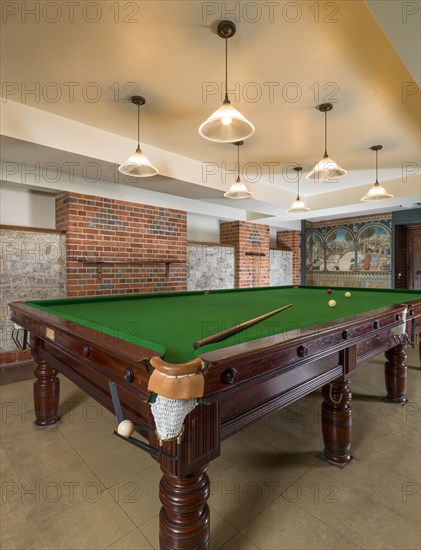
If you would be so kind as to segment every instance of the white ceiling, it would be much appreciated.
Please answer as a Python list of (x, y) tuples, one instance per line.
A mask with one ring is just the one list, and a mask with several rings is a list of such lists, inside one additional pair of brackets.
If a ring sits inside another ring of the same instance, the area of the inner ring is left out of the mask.
[[(59, 180), (24, 174), (22, 168), (56, 162), (65, 175), (68, 164), (73, 162), (73, 177), (82, 181), (87, 163), (94, 162), (101, 175), (101, 181), (84, 180), (86, 192), (111, 195), (129, 187), (133, 200), (154, 202), (165, 195), (168, 205), (227, 218), (249, 219), (281, 228), (305, 216), (285, 212), (296, 194), (292, 165), (302, 163), (305, 172), (323, 155), (323, 115), (314, 107), (328, 100), (335, 105), (329, 116), (329, 154), (349, 173), (337, 183), (315, 183), (302, 178), (301, 196), (312, 209), (304, 218), (319, 219), (413, 207), (420, 199), (420, 173), (419, 90), (415, 83), (419, 44), (419, 15), (406, 14), (406, 23), (401, 22), (404, 2), (363, 1), (274, 3), (236, 2), (237, 14), (224, 14), (228, 2), (162, 1), (118, 3), (104, 1), (96, 4), (102, 12), (84, 11), (78, 2), (71, 23), (68, 10), (42, 12), (41, 2), (39, 23), (23, 16), (19, 2), (17, 13), (7, 17), (2, 30), (3, 123), (2, 136), (3, 180), (15, 185), (28, 185), (49, 190), (72, 189), (69, 172)], [(249, 201), (230, 201), (222, 196), (232, 182), (236, 151), (232, 145), (211, 143), (198, 136), (197, 127), (221, 104), (224, 73), (224, 41), (215, 34), (216, 24), (224, 17), (236, 21), (237, 33), (229, 42), (229, 87), (234, 89), (230, 100), (256, 126), (256, 132), (241, 149), (241, 163), (249, 168), (242, 173), (256, 196)], [(134, 152), (137, 110), (126, 98), (134, 93), (146, 96), (146, 105), (141, 108), (141, 141), (145, 152), (160, 171), (160, 177), (116, 180), (116, 166)], [(396, 198), (376, 204), (362, 204), (360, 200), (374, 180), (374, 154), (368, 147), (381, 143), (379, 180)], [(20, 164), (16, 174), (10, 168), (11, 164)], [(206, 97), (205, 89), (218, 91)]]

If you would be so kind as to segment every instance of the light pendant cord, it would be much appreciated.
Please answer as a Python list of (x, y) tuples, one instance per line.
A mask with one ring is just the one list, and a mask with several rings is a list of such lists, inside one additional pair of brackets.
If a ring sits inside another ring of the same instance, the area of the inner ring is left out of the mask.
[(327, 111), (325, 111), (325, 144), (325, 149), (324, 156), (328, 157), (327, 148)]
[(137, 148), (140, 149), (140, 108), (139, 104), (137, 105), (138, 111), (138, 119), (137, 130), (138, 140), (138, 144)]
[(297, 199), (301, 198), (300, 197), (300, 171), (297, 171)]
[(228, 76), (228, 40), (229, 39), (225, 38), (225, 96), (224, 103), (229, 103), (228, 92), (228, 86), (227, 82)]
[(240, 174), (239, 176), (240, 169), (239, 152), (240, 145), (238, 143), (237, 146), (237, 181), (240, 181)]
[(378, 184), (378, 149), (376, 149), (376, 180), (375, 184)]

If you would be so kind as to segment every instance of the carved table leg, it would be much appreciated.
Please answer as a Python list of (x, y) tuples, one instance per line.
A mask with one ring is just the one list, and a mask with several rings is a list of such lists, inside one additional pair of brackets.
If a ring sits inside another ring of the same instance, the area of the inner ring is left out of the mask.
[(350, 380), (336, 381), (330, 384), (323, 386), (322, 393), (324, 400), (322, 404), (322, 430), (325, 447), (324, 451), (324, 455), (328, 461), (338, 465), (344, 465), (351, 460), (352, 416), (352, 412), (350, 403), (351, 399)]
[(421, 333), (419, 333), (418, 336), (418, 344), (419, 360), (419, 367), (421, 370)]
[(34, 406), (36, 418), (35, 425), (42, 427), (54, 424), (59, 420), (58, 413), (58, 408), (60, 388), (60, 380), (56, 377), (57, 370), (39, 357), (38, 351), (40, 344), (38, 338), (33, 338), (31, 345), (32, 350), (32, 354), (36, 362), (36, 367), (34, 373), (36, 377), (34, 384)]
[(385, 379), (387, 395), (387, 399), (393, 402), (400, 403), (405, 403), (407, 400), (407, 367), (405, 363), (407, 356), (405, 349), (405, 345), (400, 344), (385, 352), (386, 359), (385, 366)]
[(207, 501), (209, 494), (209, 479), (206, 473), (207, 466), (203, 466), (194, 474), (181, 478), (173, 475), (162, 469), (163, 475), (160, 484), (160, 498), (162, 505), (160, 516), (160, 550), (207, 550), (209, 546), (210, 525)]

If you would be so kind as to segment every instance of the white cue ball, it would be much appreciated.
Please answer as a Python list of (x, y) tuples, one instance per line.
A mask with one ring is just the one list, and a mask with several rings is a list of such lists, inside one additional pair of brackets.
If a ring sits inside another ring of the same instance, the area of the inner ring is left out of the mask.
[(329, 300), (328, 305), (333, 308), (336, 307), (336, 301), (334, 300)]
[(132, 421), (128, 420), (123, 420), (123, 421), (119, 423), (117, 430), (118, 434), (124, 437), (130, 437), (134, 430), (134, 425)]
[(345, 292), (345, 296), (346, 298), (350, 298), (351, 297), (351, 293), (349, 292)]

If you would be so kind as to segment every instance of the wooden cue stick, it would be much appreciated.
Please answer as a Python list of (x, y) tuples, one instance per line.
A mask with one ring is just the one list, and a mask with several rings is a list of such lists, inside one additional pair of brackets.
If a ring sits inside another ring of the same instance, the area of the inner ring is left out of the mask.
[(227, 338), (228, 337), (261, 321), (293, 306), (293, 304), (289, 304), (285, 306), (272, 311), (255, 318), (251, 319), (233, 327), (227, 329), (216, 334), (210, 336), (198, 341), (193, 344), (193, 349), (197, 349), (205, 345), (215, 343)]

